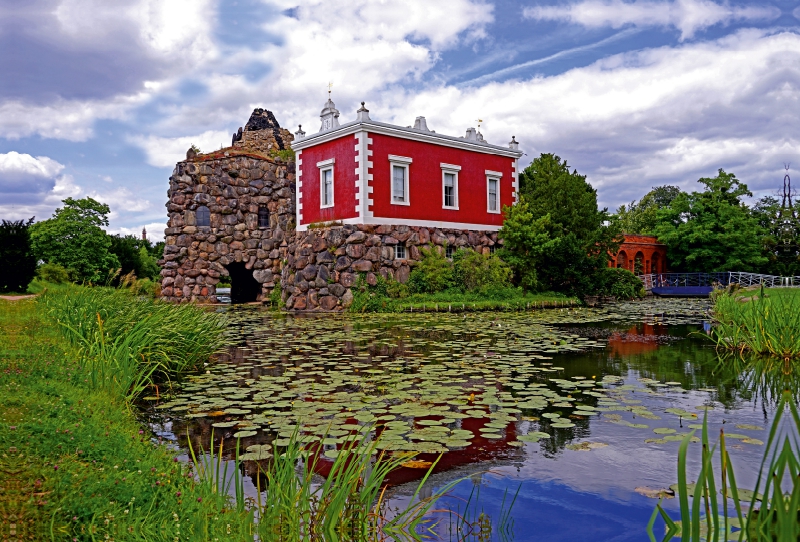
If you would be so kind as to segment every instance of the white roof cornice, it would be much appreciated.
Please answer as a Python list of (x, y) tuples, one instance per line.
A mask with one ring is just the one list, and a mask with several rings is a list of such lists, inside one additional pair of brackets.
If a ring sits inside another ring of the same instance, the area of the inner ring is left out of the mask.
[(303, 149), (362, 131), (392, 136), (417, 141), (431, 143), (466, 150), (477, 152), (504, 156), (517, 159), (524, 155), (521, 151), (489, 144), (472, 142), (461, 138), (430, 132), (425, 132), (370, 120), (371, 121), (355, 121), (344, 124), (335, 129), (311, 135), (301, 140), (292, 141), (292, 147), (295, 151)]

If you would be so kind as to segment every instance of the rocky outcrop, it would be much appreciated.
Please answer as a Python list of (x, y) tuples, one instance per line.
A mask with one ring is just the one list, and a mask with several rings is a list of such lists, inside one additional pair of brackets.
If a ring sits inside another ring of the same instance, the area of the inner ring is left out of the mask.
[[(369, 284), (376, 284), (378, 276), (404, 283), (408, 280), (411, 269), (421, 258), (421, 248), (431, 245), (443, 252), (447, 246), (455, 248), (470, 248), (487, 254), (498, 241), (496, 232), (404, 226), (344, 225), (310, 229), (304, 232), (297, 232), (288, 245), (286, 263), (282, 270), (281, 281), (283, 301), (287, 310), (302, 311), (338, 311), (346, 309), (353, 301), (352, 287), (361, 273)], [(397, 244), (405, 247), (406, 258), (395, 258)]]

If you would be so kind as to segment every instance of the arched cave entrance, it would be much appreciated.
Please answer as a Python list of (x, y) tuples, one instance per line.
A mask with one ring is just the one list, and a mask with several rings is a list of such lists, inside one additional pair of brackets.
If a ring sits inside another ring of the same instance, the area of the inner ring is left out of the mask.
[(253, 275), (253, 271), (246, 269), (244, 262), (235, 262), (226, 266), (231, 279), (231, 304), (255, 302), (261, 290), (261, 284), (256, 281)]

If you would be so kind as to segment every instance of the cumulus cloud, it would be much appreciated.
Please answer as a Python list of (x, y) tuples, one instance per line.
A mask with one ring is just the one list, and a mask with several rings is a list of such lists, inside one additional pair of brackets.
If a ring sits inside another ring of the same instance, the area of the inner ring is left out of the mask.
[(148, 164), (158, 167), (172, 167), (177, 162), (184, 159), (187, 151), (193, 144), (203, 152), (208, 152), (230, 145), (231, 134), (226, 131), (207, 131), (196, 135), (176, 137), (161, 137), (152, 135), (144, 136), (131, 136), (130, 142), (141, 147), (146, 152)]
[(696, 32), (718, 24), (726, 25), (735, 22), (771, 21), (781, 16), (781, 11), (773, 6), (732, 6), (727, 3), (720, 3), (709, 0), (635, 0), (631, 2), (620, 0), (585, 0), (568, 5), (526, 7), (523, 11), (524, 18), (546, 21), (559, 21), (572, 23), (592, 28), (603, 27), (619, 28), (630, 24), (643, 27), (659, 26), (677, 28), (681, 33), (681, 39), (691, 38)]
[(8, 204), (27, 204), (38, 201), (46, 194), (55, 188), (57, 178), (64, 168), (62, 164), (45, 156), (36, 157), (11, 151), (5, 154), (0, 154), (0, 200)]
[(530, 159), (542, 152), (555, 152), (577, 167), (599, 191), (607, 206), (638, 198), (652, 185), (677, 182), (686, 188), (697, 189), (696, 178), (715, 175), (717, 167), (733, 171), (753, 189), (768, 191), (780, 181), (783, 161), (800, 162), (800, 139), (793, 127), (800, 123), (797, 105), (800, 95), (800, 36), (793, 33), (768, 34), (756, 31), (743, 31), (713, 42), (686, 44), (676, 48), (666, 47), (616, 55), (558, 75), (465, 88), (442, 87), (407, 96), (393, 108), (398, 119), (410, 119), (427, 111), (429, 125), (437, 131), (461, 136), (467, 119), (473, 119), (477, 110), (487, 122), (484, 132), (488, 141), (502, 145), (515, 135)]

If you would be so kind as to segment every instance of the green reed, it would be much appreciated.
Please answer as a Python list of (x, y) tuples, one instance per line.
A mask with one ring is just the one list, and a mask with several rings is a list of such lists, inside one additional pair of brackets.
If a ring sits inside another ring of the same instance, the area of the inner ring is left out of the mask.
[[(686, 467), (689, 443), (695, 431), (686, 436), (680, 445), (678, 457), (678, 496), (680, 507), (680, 521), (674, 521), (658, 503), (648, 525), (649, 538), (654, 542), (653, 526), (658, 515), (665, 521), (667, 531), (663, 539), (665, 542), (679, 536), (683, 542), (698, 542), (707, 540), (796, 541), (800, 538), (800, 440), (800, 416), (792, 394), (786, 391), (782, 396), (771, 429), (754, 491), (745, 491), (737, 486), (734, 468), (726, 448), (724, 431), (720, 430), (720, 440), (712, 447), (709, 443), (709, 434), (706, 415), (702, 430), (701, 468), (695, 484), (687, 483)], [(789, 426), (795, 426), (787, 434), (780, 436), (781, 419), (787, 410), (790, 414)], [(719, 452), (719, 466), (716, 473), (712, 459), (717, 448)]]
[(378, 441), (364, 438), (349, 440), (340, 448), (324, 481), (320, 481), (314, 473), (318, 470), (321, 448), (305, 448), (296, 432), (262, 471), (268, 481), (262, 497), (261, 487), (256, 506), (260, 539), (279, 542), (302, 541), (350, 542), (395, 540), (399, 542), (421, 539), (418, 531), (432, 528), (429, 514), (435, 503), (458, 482), (447, 485), (428, 498), (419, 499), (419, 493), (435, 467), (434, 463), (420, 482), (410, 503), (404, 509), (390, 510), (385, 499), (387, 476), (415, 455), (410, 453), (390, 454), (378, 450)]
[(723, 292), (715, 297), (714, 316), (716, 322), (710, 333), (718, 348), (741, 353), (750, 352), (761, 355), (775, 356), (788, 361), (800, 357), (800, 295), (794, 295), (794, 290), (787, 294), (774, 290), (766, 291), (762, 288), (759, 294), (750, 299), (743, 298), (740, 292), (732, 294)]
[(187, 371), (198, 367), (223, 346), (224, 318), (218, 314), (210, 313), (191, 305), (172, 305), (134, 294), (129, 290), (98, 287), (76, 287), (61, 291), (48, 291), (39, 296), (39, 305), (51, 319), (58, 323), (66, 339), (80, 350), (82, 363), (88, 371), (93, 386), (108, 386), (128, 400), (133, 400), (151, 385), (166, 382)]

